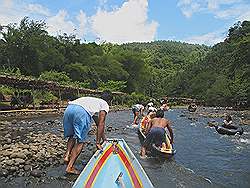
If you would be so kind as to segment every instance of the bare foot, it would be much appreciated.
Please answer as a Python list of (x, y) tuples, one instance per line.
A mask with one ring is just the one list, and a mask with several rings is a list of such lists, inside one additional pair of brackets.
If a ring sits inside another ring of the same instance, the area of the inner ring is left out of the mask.
[(67, 164), (69, 163), (70, 159), (70, 157), (69, 156), (65, 156), (64, 159), (64, 163)]
[(144, 156), (140, 155), (141, 160), (142, 159), (146, 159), (147, 157), (147, 155), (142, 155)]
[(70, 168), (68, 169), (67, 167), (66, 172), (66, 173), (71, 174), (79, 175), (80, 173), (81, 172), (73, 167)]
[(163, 142), (162, 144), (161, 151), (163, 151), (167, 150), (166, 144)]

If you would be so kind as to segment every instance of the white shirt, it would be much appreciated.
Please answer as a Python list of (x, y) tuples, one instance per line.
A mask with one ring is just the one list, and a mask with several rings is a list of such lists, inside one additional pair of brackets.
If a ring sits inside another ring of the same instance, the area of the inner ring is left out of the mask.
[(153, 102), (151, 102), (147, 104), (148, 107), (152, 107), (153, 106)]
[(82, 97), (68, 103), (70, 104), (74, 104), (82, 106), (91, 116), (96, 115), (94, 114), (98, 113), (103, 110), (108, 113), (109, 111), (109, 107), (108, 103), (104, 100), (99, 98), (91, 97)]
[(137, 108), (139, 110), (144, 109), (144, 106), (140, 104), (137, 104), (133, 106), (133, 108)]
[(148, 109), (148, 111), (151, 111), (156, 112), (158, 110), (154, 107), (150, 106)]

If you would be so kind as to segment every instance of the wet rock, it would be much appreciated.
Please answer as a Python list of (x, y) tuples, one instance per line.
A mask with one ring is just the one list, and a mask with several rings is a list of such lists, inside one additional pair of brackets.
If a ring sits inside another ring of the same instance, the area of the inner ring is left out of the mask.
[(110, 132), (114, 129), (110, 126), (110, 127), (107, 128), (107, 131)]
[(23, 167), (25, 171), (29, 171), (32, 170), (32, 166), (30, 165), (24, 165), (24, 167)]
[(42, 171), (38, 169), (33, 169), (35, 170), (32, 170), (30, 174), (35, 177), (41, 177), (42, 175)]
[(0, 177), (7, 177), (9, 173), (8, 170), (4, 169), (1, 169), (0, 167)]

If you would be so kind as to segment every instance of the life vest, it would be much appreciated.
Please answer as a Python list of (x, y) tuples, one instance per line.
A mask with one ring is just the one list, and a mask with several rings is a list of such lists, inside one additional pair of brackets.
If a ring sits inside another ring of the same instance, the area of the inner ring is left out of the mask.
[(146, 125), (149, 123), (150, 119), (148, 116), (145, 116), (141, 121), (141, 127), (142, 129), (146, 129)]

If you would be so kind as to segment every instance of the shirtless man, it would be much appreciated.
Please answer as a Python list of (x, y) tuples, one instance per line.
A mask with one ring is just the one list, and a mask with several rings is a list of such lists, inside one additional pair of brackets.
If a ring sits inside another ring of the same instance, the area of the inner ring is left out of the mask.
[(146, 152), (146, 148), (147, 148), (152, 144), (154, 143), (156, 146), (160, 146), (163, 144), (167, 145), (166, 144), (165, 128), (167, 128), (170, 134), (170, 144), (174, 143), (173, 142), (173, 133), (172, 129), (170, 125), (170, 121), (164, 118), (164, 110), (158, 110), (156, 113), (156, 117), (149, 121), (149, 124), (147, 130), (147, 135), (143, 145), (141, 149), (141, 157), (145, 157)]

